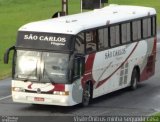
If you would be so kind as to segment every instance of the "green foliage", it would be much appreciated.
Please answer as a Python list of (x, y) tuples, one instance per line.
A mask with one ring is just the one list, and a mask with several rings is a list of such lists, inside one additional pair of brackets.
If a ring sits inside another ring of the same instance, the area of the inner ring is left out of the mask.
[(149, 119), (144, 122), (160, 122), (160, 113), (156, 113), (156, 114), (150, 117), (149, 118)]
[(16, 40), (17, 31), (19, 27), (27, 23), (34, 21), (51, 18), (52, 14), (57, 11), (61, 9), (61, 4), (60, 0), (37, 0), (39, 1), (33, 0), (0, 0), (0, 79), (7, 77), (11, 75), (11, 63), (12, 55), (10, 55), (10, 61), (9, 65), (4, 65), (3, 62), (3, 57), (4, 53), (7, 48), (12, 46), (15, 44)]
[[(4, 65), (3, 62), (3, 56), (6, 49), (14, 45), (16, 41), (16, 36), (18, 28), (23, 25), (30, 22), (35, 21), (52, 18), (50, 17), (57, 11), (61, 10), (61, 0), (0, 0), (0, 79), (7, 77), (11, 75), (11, 61), (12, 57), (10, 54), (10, 61), (9, 65)], [(159, 0), (109, 0), (110, 3), (118, 4), (122, 4), (139, 5), (155, 7), (159, 15), (160, 11), (160, 7)], [(69, 13), (72, 14), (80, 12), (80, 0), (69, 0)], [(158, 18), (159, 22), (160, 22), (159, 16)]]

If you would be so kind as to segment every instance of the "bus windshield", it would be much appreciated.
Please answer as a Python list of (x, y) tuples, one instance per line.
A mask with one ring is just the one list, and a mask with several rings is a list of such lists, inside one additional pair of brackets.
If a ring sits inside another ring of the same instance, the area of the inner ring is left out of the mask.
[(48, 52), (27, 51), (26, 51), (18, 50), (17, 53), (16, 60), (15, 73), (14, 77), (17, 79), (21, 79), (27, 81), (31, 80), (32, 81), (48, 82), (57, 83), (67, 83), (68, 81), (68, 70), (69, 54), (65, 54)]

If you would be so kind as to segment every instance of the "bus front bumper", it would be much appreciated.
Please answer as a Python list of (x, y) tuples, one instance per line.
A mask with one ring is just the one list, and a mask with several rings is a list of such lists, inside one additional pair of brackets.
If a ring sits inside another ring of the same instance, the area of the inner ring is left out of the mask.
[(76, 103), (73, 101), (71, 96), (69, 94), (68, 96), (60, 95), (44, 94), (27, 93), (21, 92), (13, 92), (12, 90), (12, 96), (13, 102), (25, 103), (34, 104), (38, 104), (51, 105), (66, 106), (72, 106), (77, 104), (79, 103)]

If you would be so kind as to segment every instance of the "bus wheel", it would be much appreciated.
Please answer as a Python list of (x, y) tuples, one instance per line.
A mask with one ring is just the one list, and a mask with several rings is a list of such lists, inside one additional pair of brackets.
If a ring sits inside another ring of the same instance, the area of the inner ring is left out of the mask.
[(85, 86), (83, 91), (82, 104), (84, 106), (88, 106), (92, 98), (92, 87), (89, 81)]
[(135, 67), (132, 73), (131, 80), (131, 87), (130, 85), (131, 90), (133, 90), (137, 89), (137, 85), (139, 78), (138, 72), (137, 71)]

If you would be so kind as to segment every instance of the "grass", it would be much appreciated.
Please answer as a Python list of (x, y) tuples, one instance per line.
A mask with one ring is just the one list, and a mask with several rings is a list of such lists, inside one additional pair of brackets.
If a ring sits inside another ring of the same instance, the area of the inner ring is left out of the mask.
[(158, 113), (150, 117), (149, 118), (149, 119), (144, 122), (160, 122), (160, 113)]
[[(33, 0), (0, 0), (0, 79), (2, 79), (11, 75), (11, 62), (12, 56), (10, 56), (10, 62), (8, 65), (4, 65), (3, 62), (3, 57), (5, 50), (15, 44), (17, 31), (19, 27), (27, 23), (44, 19), (51, 18), (52, 14), (59, 10), (61, 10), (61, 0), (37, 0), (39, 1)], [(156, 8), (158, 15), (160, 14), (160, 4), (159, 0), (109, 0), (110, 3), (119, 4), (135, 5), (150, 6)], [(69, 0), (69, 13), (72, 14), (80, 12), (80, 0)], [(159, 15), (158, 17), (158, 21), (160, 24), (160, 17)]]
[[(54, 0), (54, 2), (51, 0), (38, 0), (38, 2), (35, 0), (0, 0), (0, 43), (0, 79), (7, 77), (11, 75), (11, 60), (9, 64), (10, 65), (4, 65), (3, 62), (3, 55), (5, 50), (9, 47), (15, 44), (17, 31), (20, 26), (29, 22), (44, 19), (50, 18), (54, 12), (61, 9), (60, 6), (61, 3), (59, 1), (61, 0)], [(12, 56), (9, 57), (12, 58)]]

